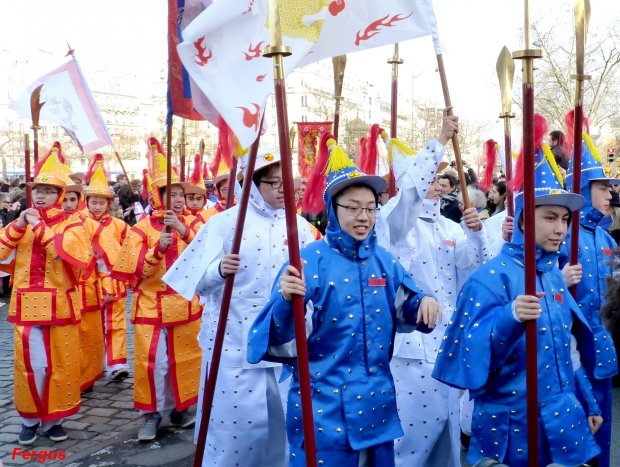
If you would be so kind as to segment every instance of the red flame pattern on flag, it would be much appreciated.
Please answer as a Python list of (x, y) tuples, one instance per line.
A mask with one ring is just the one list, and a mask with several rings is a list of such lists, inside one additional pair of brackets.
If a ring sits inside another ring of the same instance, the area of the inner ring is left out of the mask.
[(359, 46), (362, 41), (368, 40), (375, 36), (381, 32), (380, 28), (382, 27), (389, 28), (394, 26), (398, 22), (408, 18), (414, 13), (412, 11), (409, 15), (405, 16), (399, 14), (393, 15), (388, 21), (389, 14), (383, 17), (370, 23), (365, 29), (363, 34), (360, 34), (361, 30), (358, 31), (356, 35), (355, 45)]

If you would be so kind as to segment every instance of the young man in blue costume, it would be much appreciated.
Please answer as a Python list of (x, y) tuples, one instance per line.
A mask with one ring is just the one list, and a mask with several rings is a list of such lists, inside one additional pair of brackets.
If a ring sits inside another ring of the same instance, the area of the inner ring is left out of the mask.
[(321, 465), (343, 467), (363, 465), (394, 466), (393, 440), (403, 434), (396, 408), (394, 385), (389, 366), (395, 330), (428, 332), (433, 328), (440, 310), (437, 301), (418, 290), (407, 272), (388, 251), (378, 246), (374, 229), (378, 208), (378, 195), (385, 191), (386, 183), (382, 177), (362, 174), (332, 139), (324, 199), (328, 212), (329, 222), (324, 240), (317, 241), (302, 250), (303, 276), (291, 265), (284, 267), (275, 283), (271, 299), (259, 315), (250, 330), (248, 341), (248, 361), (275, 360), (293, 365), (293, 376), (288, 398), (287, 431), (290, 448), (290, 466), (305, 465), (300, 394), (296, 362), (291, 298), (293, 294), (304, 296), (311, 382), (313, 387), (312, 397), (318, 461)]
[[(459, 294), (456, 311), (447, 329), (432, 376), (457, 388), (469, 389), (474, 402), (471, 443), (467, 461), (474, 464), (487, 457), (514, 467), (528, 466), (526, 377), (525, 322), (536, 319), (538, 346), (539, 465), (545, 466), (552, 462), (564, 465), (580, 465), (600, 452), (592, 435), (603, 421), (580, 361), (579, 349), (592, 345), (592, 337), (587, 322), (569, 293), (558, 265), (559, 250), (567, 229), (571, 212), (579, 208), (584, 201), (581, 196), (564, 191), (549, 163), (555, 166), (552, 152), (539, 150), (537, 156), (535, 203), (536, 271), (536, 295), (524, 295), (524, 243), (523, 192), (515, 195), (515, 226), (511, 242), (505, 244), (500, 255), (488, 262), (470, 277)], [(579, 393), (587, 403), (585, 407), (578, 401)]]
[[(584, 132), (582, 149), (581, 180), (581, 193), (586, 201), (580, 212), (580, 221), (578, 251), (578, 262), (582, 267), (581, 274), (576, 278), (581, 280), (577, 285), (576, 300), (581, 311), (588, 321), (594, 336), (594, 346), (582, 350), (584, 366), (593, 387), (595, 397), (601, 409), (601, 414), (605, 422), (596, 435), (596, 440), (601, 449), (601, 453), (597, 458), (599, 467), (610, 467), (612, 400), (612, 378), (618, 371), (617, 357), (612, 337), (602, 324), (600, 314), (607, 288), (606, 279), (612, 276), (612, 265), (613, 251), (617, 245), (611, 236), (602, 228), (597, 225), (604, 216), (611, 214), (613, 209), (610, 205), (610, 184), (620, 183), (620, 180), (609, 177), (603, 170), (602, 161), (589, 135)], [(567, 175), (567, 187), (572, 187), (574, 171), (573, 158), (571, 158)], [(570, 231), (562, 248), (569, 258)]]

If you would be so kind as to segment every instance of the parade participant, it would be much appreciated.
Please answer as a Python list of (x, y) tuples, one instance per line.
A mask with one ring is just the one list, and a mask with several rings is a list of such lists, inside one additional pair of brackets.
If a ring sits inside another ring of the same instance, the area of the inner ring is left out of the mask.
[[(608, 278), (612, 276), (612, 258), (616, 243), (610, 235), (598, 225), (602, 218), (612, 212), (610, 205), (610, 185), (620, 184), (620, 180), (609, 177), (603, 170), (603, 162), (595, 145), (585, 129), (583, 136), (581, 168), (575, 168), (571, 156), (566, 182), (568, 188), (572, 187), (573, 177), (576, 170), (581, 170), (581, 193), (586, 201), (580, 212), (579, 221), (578, 262), (581, 267), (577, 272), (576, 279), (582, 279), (577, 283), (576, 301), (591, 327), (594, 335), (594, 347), (582, 349), (582, 353), (587, 364), (584, 365), (594, 389), (595, 396), (600, 406), (605, 423), (596, 434), (596, 439), (602, 451), (597, 459), (599, 467), (610, 467), (612, 403), (612, 377), (618, 373), (617, 357), (612, 337), (602, 324), (600, 314), (605, 298)], [(563, 250), (569, 257), (570, 231), (566, 239)], [(572, 136), (573, 121), (572, 110), (567, 116), (567, 125), (571, 130)], [(567, 281), (571, 279), (565, 274)]]
[(154, 138), (148, 138), (152, 156), (152, 180), (151, 184), (153, 212), (133, 226), (127, 235), (113, 268), (112, 277), (133, 284), (134, 294), (130, 321), (134, 324), (134, 407), (142, 413), (143, 425), (137, 434), (140, 441), (154, 440), (164, 413), (171, 408), (170, 421), (172, 425), (186, 428), (194, 424), (194, 418), (187, 410), (197, 402), (200, 368), (200, 350), (197, 340), (201, 308), (197, 298), (187, 301), (163, 282), (162, 277), (191, 241), (194, 234), (188, 225), (194, 220), (183, 217), (184, 201), (183, 185), (173, 171), (170, 189), (171, 206), (165, 205), (167, 162), (162, 153), (161, 144)]
[(41, 160), (42, 164), (31, 185), (33, 207), (24, 210), (17, 219), (0, 231), (0, 260), (6, 260), (13, 254), (13, 288), (7, 320), (14, 324), (14, 397), (16, 408), (22, 418), (22, 429), (18, 439), (20, 444), (30, 445), (36, 440), (38, 427), (53, 441), (63, 441), (68, 437), (62, 426), (64, 417), (77, 413), (80, 406), (80, 361), (78, 352), (65, 350), (79, 348), (80, 297), (76, 287), (78, 280), (86, 273), (92, 258), (85, 231), (81, 223), (63, 212), (61, 205), (66, 186), (56, 153), (52, 150), (48, 157)]
[(110, 208), (113, 195), (107, 181), (107, 177), (103, 165), (103, 154), (95, 154), (85, 178), (88, 185), (84, 191), (90, 218), (96, 222), (102, 228), (93, 240), (93, 245), (97, 254), (99, 275), (100, 307), (102, 314), (105, 347), (105, 366), (106, 376), (113, 381), (120, 381), (128, 377), (126, 333), (127, 333), (126, 316), (126, 301), (127, 293), (126, 284), (111, 277), (110, 273), (129, 230), (129, 225), (125, 222), (110, 215)]
[[(73, 183), (70, 185), (77, 187), (72, 189), (72, 192), (83, 194), (84, 173), (78, 172), (74, 173), (69, 173), (68, 177)], [(80, 198), (76, 210), (82, 218), (88, 216), (88, 210), (85, 201), (82, 195)]]
[[(385, 190), (386, 182), (382, 177), (363, 174), (333, 140), (328, 141), (331, 151), (328, 164), (322, 163), (320, 158), (315, 169), (320, 174), (327, 165), (327, 184), (323, 194), (329, 220), (325, 239), (313, 243), (301, 251), (303, 276), (291, 265), (284, 267), (275, 283), (270, 301), (260, 313), (250, 329), (248, 340), (248, 361), (255, 363), (262, 361), (281, 361), (293, 366), (293, 376), (288, 397), (287, 416), (287, 431), (290, 453), (290, 465), (305, 465), (298, 373), (296, 369), (294, 334), (291, 299), (293, 294), (303, 295), (306, 308), (306, 323), (316, 441), (318, 463), (330, 465), (394, 465), (393, 439), (403, 435), (397, 412), (392, 376), (388, 367), (395, 330), (409, 331), (433, 328), (440, 307), (435, 300), (420, 291), (407, 273), (391, 254), (378, 245), (374, 228), (378, 207), (378, 195)], [(308, 192), (314, 192), (313, 178), (308, 183)]]
[[(566, 232), (571, 212), (583, 205), (583, 197), (563, 191), (555, 164), (552, 153), (548, 159), (538, 145), (535, 182), (536, 295), (525, 295), (524, 262), (524, 235), (523, 192), (515, 195), (515, 224), (511, 242), (505, 244), (500, 255), (479, 268), (468, 280), (459, 294), (456, 311), (448, 327), (437, 358), (433, 376), (442, 382), (461, 389), (469, 389), (474, 402), (471, 442), (467, 460), (472, 465), (487, 457), (513, 467), (528, 466), (526, 372), (525, 321), (536, 320), (537, 337), (539, 465), (546, 466), (552, 462), (562, 465), (581, 465), (599, 452), (591, 432), (596, 431), (602, 422), (600, 411), (594, 399), (577, 350), (592, 344), (592, 336), (586, 320), (569, 293), (557, 264), (561, 244)], [(577, 393), (587, 395), (585, 408), (578, 400)]]
[[(271, 363), (249, 364), (246, 351), (249, 327), (269, 298), (270, 289), (277, 273), (288, 257), (287, 232), (284, 208), (284, 195), (279, 153), (261, 149), (257, 155), (254, 175), (251, 181), (244, 178), (243, 183), (252, 183), (239, 255), (230, 254), (239, 207), (235, 206), (213, 217), (200, 230), (194, 241), (168, 273), (165, 280), (186, 298), (198, 293), (206, 302), (199, 342), (204, 352), (201, 381), (205, 381), (210, 365), (225, 279), (228, 274), (235, 274), (235, 284), (228, 317), (228, 321), (205, 449), (203, 465), (247, 465), (273, 467), (285, 465), (286, 440), (283, 407), (278, 387), (275, 368), (281, 366)], [(300, 247), (315, 241), (308, 223), (297, 215)], [(241, 174), (245, 173), (246, 158), (241, 163)], [(201, 387), (201, 401), (205, 387)]]
[(209, 208), (213, 207), (214, 203), (210, 202), (207, 198), (207, 192), (202, 175), (201, 159), (200, 154), (195, 154), (194, 167), (185, 187), (185, 203), (187, 212), (195, 217), (195, 220), (191, 227), (196, 233), (205, 222), (215, 213), (209, 211)]
[[(420, 195), (416, 204), (404, 207), (418, 213), (416, 221), (406, 237), (391, 245), (390, 249), (420, 288), (434, 296), (441, 306), (443, 318), (431, 333), (396, 334), (394, 353), (390, 365), (395, 382), (396, 400), (404, 434), (395, 441), (396, 466), (460, 466), (459, 391), (433, 379), (431, 375), (445, 331), (454, 311), (459, 290), (469, 274), (491, 257), (486, 234), (475, 206), (463, 210), (463, 224), (459, 225), (440, 214), (440, 201), (442, 189), (435, 175), (443, 151), (438, 151), (437, 157), (425, 157), (424, 153), (409, 158), (417, 167), (408, 171), (416, 177), (408, 182), (416, 187)], [(436, 147), (443, 147), (451, 138), (456, 129), (456, 116), (453, 120), (445, 119), (441, 134), (435, 142)], [(402, 166), (395, 164), (394, 169), (397, 185), (404, 183)]]
[[(79, 324), (80, 346), (79, 356), (81, 381), (80, 388), (81, 392), (90, 392), (95, 382), (102, 377), (104, 370), (104, 340), (103, 321), (101, 312), (102, 302), (99, 283), (100, 265), (96, 263), (94, 270), (89, 274), (82, 276), (77, 285), (81, 297), (80, 306), (81, 319)], [(94, 242), (101, 234), (100, 225), (78, 211), (79, 204), (84, 204), (82, 193), (82, 185), (75, 184), (72, 178), (67, 176), (63, 179), (67, 183), (62, 203), (62, 207), (65, 213), (73, 217), (74, 221), (82, 224), (87, 235), (86, 241), (95, 260), (106, 252), (100, 242)], [(61, 164), (61, 169), (67, 174), (69, 170), (68, 166)]]

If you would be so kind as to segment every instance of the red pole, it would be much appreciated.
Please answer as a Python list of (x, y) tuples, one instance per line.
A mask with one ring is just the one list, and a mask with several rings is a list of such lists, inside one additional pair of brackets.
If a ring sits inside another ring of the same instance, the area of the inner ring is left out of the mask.
[[(200, 467), (202, 463), (217, 378), (219, 368), (231, 298), (234, 284), (235, 274), (229, 274), (225, 281), (213, 350), (211, 365), (206, 379), (202, 405), (202, 412), (193, 467)], [(260, 134), (253, 144), (250, 152), (245, 180), (242, 190), (241, 197), (230, 254), (238, 254), (240, 249), (253, 175), (259, 144)], [(229, 184), (229, 193), (234, 190)], [(233, 174), (233, 167), (231, 167), (231, 174)], [(227, 209), (231, 206), (227, 203)], [(236, 166), (235, 161), (232, 166)]]
[[(507, 184), (512, 178), (512, 160), (511, 137), (511, 133), (510, 122), (509, 117), (504, 119), (505, 128), (504, 131), (505, 164), (505, 174)], [(506, 207), (508, 216), (514, 217), (514, 205), (513, 194), (512, 190), (506, 189)]]
[[(535, 228), (535, 174), (534, 169), (536, 152), (534, 130), (534, 58), (540, 58), (543, 53), (539, 50), (529, 49), (529, 18), (526, 0), (525, 20), (526, 28), (526, 49), (513, 54), (514, 58), (523, 59), (523, 76), (522, 80), (523, 104), (523, 127), (524, 187), (523, 191), (524, 201), (524, 223), (526, 227), (524, 231), (525, 281), (525, 295), (536, 295), (536, 251)], [(539, 463), (538, 452), (539, 427), (538, 422), (538, 378), (537, 355), (537, 320), (530, 320), (525, 323), (526, 345), (526, 381), (527, 403), (528, 455), (528, 467), (538, 467)], [(515, 224), (520, 221), (515, 218)]]
[[(573, 169), (572, 192), (580, 195), (581, 189), (581, 175), (582, 153), (583, 119), (583, 103), (580, 98), (574, 109), (574, 125), (573, 156)], [(570, 246), (570, 265), (578, 264), (579, 248), (580, 211), (580, 209), (572, 212)], [(574, 298), (577, 299), (577, 285), (574, 285), (569, 289)]]
[[(589, 23), (590, 11), (589, 0), (577, 1), (574, 8), (575, 30), (576, 58), (576, 74), (570, 77), (576, 80), (573, 138), (573, 178), (572, 189), (573, 193), (580, 194), (581, 190), (582, 141), (583, 133), (583, 81), (591, 78), (584, 73), (585, 48), (587, 28)], [(578, 264), (579, 246), (580, 211), (578, 210), (572, 213), (572, 217), (570, 247), (570, 265)], [(577, 286), (575, 285), (570, 288), (571, 295), (577, 300)]]
[[(391, 110), (390, 133), (390, 138), (397, 138), (397, 117), (398, 95), (398, 65), (403, 63), (403, 60), (399, 58), (399, 46), (397, 42), (394, 46), (394, 53), (391, 59), (387, 62), (392, 65), (391, 92)], [(388, 194), (390, 198), (396, 195), (396, 185), (394, 173), (392, 167), (390, 167), (389, 172)]]
[[(273, 59), (274, 92), (276, 105), (281, 159), (288, 247), (289, 251), (289, 263), (299, 271), (302, 271), (302, 267), (299, 248), (292, 168), (292, 157), (290, 143), (284, 68), (284, 57), (291, 54), (290, 48), (283, 45), (280, 25), (279, 2), (275, 0), (270, 0), (270, 23), (271, 43), (262, 55)], [(312, 408), (312, 400), (305, 323), (305, 312), (304, 297), (293, 294), (292, 301), (297, 358), (297, 369), (299, 378), (305, 453), (307, 467), (317, 467), (317, 462), (315, 437)]]

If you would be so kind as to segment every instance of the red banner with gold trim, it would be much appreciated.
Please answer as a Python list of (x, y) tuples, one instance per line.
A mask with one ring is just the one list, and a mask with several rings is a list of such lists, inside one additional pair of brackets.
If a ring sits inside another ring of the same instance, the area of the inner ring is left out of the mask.
[(308, 178), (317, 159), (318, 145), (323, 134), (332, 131), (332, 121), (325, 122), (296, 122), (298, 137), (298, 165), (299, 173), (302, 179)]

